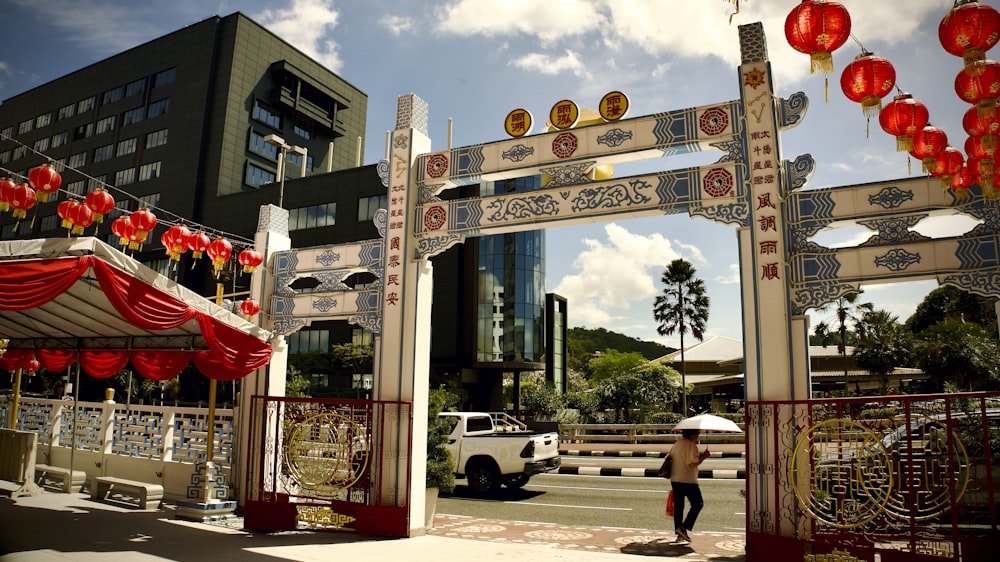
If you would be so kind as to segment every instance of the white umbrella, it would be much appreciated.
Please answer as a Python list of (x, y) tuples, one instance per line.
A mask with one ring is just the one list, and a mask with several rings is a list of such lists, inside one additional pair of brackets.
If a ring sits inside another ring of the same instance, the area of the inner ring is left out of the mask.
[(731, 420), (710, 414), (702, 414), (684, 419), (677, 423), (672, 430), (679, 431), (686, 429), (692, 429), (702, 431), (742, 432), (738, 425)]

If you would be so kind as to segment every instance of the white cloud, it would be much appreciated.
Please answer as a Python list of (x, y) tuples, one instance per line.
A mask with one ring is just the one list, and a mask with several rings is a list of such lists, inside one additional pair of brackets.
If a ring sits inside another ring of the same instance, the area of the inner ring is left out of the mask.
[(574, 326), (606, 327), (625, 316), (633, 304), (638, 304), (650, 310), (650, 323), (653, 300), (658, 291), (657, 282), (667, 264), (674, 259), (682, 257), (671, 242), (658, 233), (647, 236), (633, 233), (615, 223), (609, 223), (603, 228), (607, 237), (606, 241), (587, 239), (583, 241), (587, 249), (582, 252), (573, 263), (573, 267), (578, 273), (564, 276), (553, 291), (567, 298), (570, 303), (569, 314), (570, 324)]
[(0, 72), (2, 72), (7, 75), (11, 75), (11, 71), (9, 65), (6, 61), (0, 61)]
[(338, 24), (339, 14), (333, 7), (331, 0), (292, 0), (290, 7), (276, 9), (267, 9), (250, 17), (280, 37), (319, 62), (334, 72), (338, 72), (343, 65), (338, 52), (339, 46), (327, 34)]
[(412, 18), (394, 15), (385, 15), (378, 22), (395, 36), (399, 37), (402, 33), (407, 32), (413, 29), (415, 24)]
[(559, 2), (539, 2), (535, 0), (459, 0), (438, 10), (438, 30), (459, 35), (480, 35), (489, 36), (522, 34), (535, 37), (544, 43), (567, 37), (576, 36), (596, 29), (605, 23), (603, 15), (597, 10), (601, 3), (584, 0), (563, 0)]
[(568, 71), (581, 78), (589, 78), (589, 74), (586, 67), (579, 58), (573, 51), (567, 50), (562, 57), (554, 57), (539, 53), (533, 53), (517, 58), (510, 63), (525, 70), (534, 70), (543, 74), (556, 75), (564, 71)]
[(726, 275), (719, 275), (715, 277), (715, 281), (723, 285), (734, 284), (738, 284), (740, 281), (740, 267), (738, 263), (730, 264)]

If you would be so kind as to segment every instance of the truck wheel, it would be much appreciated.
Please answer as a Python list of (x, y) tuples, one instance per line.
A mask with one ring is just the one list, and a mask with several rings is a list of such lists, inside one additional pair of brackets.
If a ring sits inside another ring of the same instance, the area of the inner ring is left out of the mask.
[(528, 483), (530, 476), (522, 473), (520, 474), (508, 475), (504, 477), (504, 481), (503, 482), (505, 486), (511, 489), (520, 489)]
[(478, 493), (491, 493), (497, 491), (501, 484), (499, 471), (493, 466), (484, 462), (478, 462), (467, 470), (466, 476), (470, 487)]

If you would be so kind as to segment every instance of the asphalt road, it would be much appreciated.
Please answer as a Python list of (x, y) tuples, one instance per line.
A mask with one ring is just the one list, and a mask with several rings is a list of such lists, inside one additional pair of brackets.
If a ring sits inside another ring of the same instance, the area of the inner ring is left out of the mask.
[[(644, 529), (672, 530), (673, 526), (663, 513), (669, 482), (658, 478), (645, 478), (582, 476), (562, 474), (541, 474), (533, 477), (523, 490), (502, 489), (491, 497), (478, 497), (460, 480), (453, 494), (439, 497), (437, 513), (483, 518), (554, 523), (565, 525), (602, 526)], [(742, 480), (705, 480), (700, 481), (706, 505), (698, 521), (696, 531), (745, 532), (745, 501), (741, 493), (746, 485)]]

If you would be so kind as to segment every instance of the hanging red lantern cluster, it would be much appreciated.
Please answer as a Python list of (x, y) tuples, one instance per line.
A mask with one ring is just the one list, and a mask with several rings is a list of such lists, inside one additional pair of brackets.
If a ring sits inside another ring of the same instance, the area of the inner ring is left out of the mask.
[(962, 100), (975, 106), (980, 115), (986, 117), (994, 115), (1000, 90), (1000, 63), (988, 60), (979, 60), (958, 73), (955, 80), (955, 89), (957, 94)]
[(966, 69), (976, 62), (984, 60), (986, 51), (995, 46), (1000, 38), (1000, 12), (988, 5), (973, 1), (959, 0), (940, 22), (938, 32), (940, 43), (946, 52), (962, 58)]
[(68, 235), (83, 235), (84, 229), (94, 224), (93, 211), (85, 203), (72, 200), (65, 200), (60, 203), (57, 208), (57, 213), (62, 220), (61, 225), (68, 230)]
[(112, 195), (107, 191), (98, 187), (95, 191), (89, 192), (85, 198), (85, 203), (92, 211), (94, 223), (103, 223), (104, 216), (110, 213), (115, 207), (115, 201)]
[(884, 131), (896, 137), (897, 143), (896, 150), (908, 152), (913, 150), (913, 136), (928, 124), (929, 113), (925, 105), (907, 93), (897, 95), (884, 107), (879, 116), (879, 122)]
[(952, 188), (955, 175), (958, 174), (965, 163), (965, 158), (962, 152), (952, 146), (948, 146), (939, 153), (935, 159), (935, 167), (929, 172), (934, 176), (940, 178), (942, 189), (947, 189)]
[(136, 233), (135, 240), (131, 240), (129, 245), (130, 249), (136, 249), (144, 243), (148, 237), (148, 233), (152, 231), (155, 227), (157, 222), (156, 216), (145, 207), (132, 213), (129, 218), (130, 223), (135, 227)]
[(882, 99), (892, 91), (896, 83), (896, 73), (894, 67), (887, 59), (864, 51), (846, 66), (841, 76), (841, 88), (845, 96), (850, 100), (861, 104), (863, 113), (868, 119), (878, 116), (882, 108)]
[(252, 319), (252, 316), (258, 313), (261, 308), (259, 304), (255, 300), (251, 299), (246, 299), (241, 303), (240, 308), (241, 311), (245, 316), (248, 321)]
[(232, 244), (224, 238), (218, 238), (210, 243), (207, 249), (207, 253), (212, 260), (214, 271), (217, 276), (231, 256), (232, 250)]
[(913, 135), (913, 148), (908, 152), (914, 157), (921, 161), (923, 171), (929, 173), (935, 168), (937, 156), (948, 146), (948, 141), (947, 134), (941, 129), (929, 124)]
[(259, 251), (247, 249), (241, 252), (238, 257), (238, 261), (243, 267), (243, 273), (252, 273), (263, 261), (263, 256)]
[(36, 192), (37, 200), (42, 203), (47, 202), (50, 194), (57, 193), (62, 183), (61, 175), (52, 167), (46, 164), (34, 168), (29, 172), (28, 177), (29, 183)]
[(4, 210), (10, 209), (13, 217), (17, 220), (14, 227), (15, 233), (21, 220), (27, 217), (27, 211), (34, 207), (37, 201), (35, 191), (26, 184), (20, 183), (15, 184), (12, 180), (5, 180), (0, 187), (0, 201)]
[(161, 236), (161, 242), (164, 246), (169, 259), (176, 262), (180, 260), (180, 256), (188, 250), (188, 244), (192, 233), (186, 226), (178, 224), (171, 227), (164, 232)]

